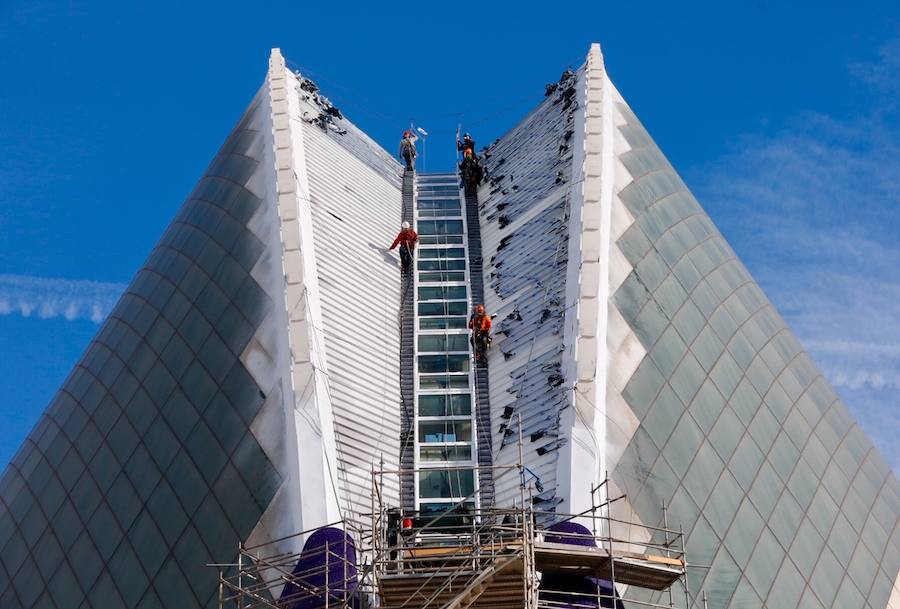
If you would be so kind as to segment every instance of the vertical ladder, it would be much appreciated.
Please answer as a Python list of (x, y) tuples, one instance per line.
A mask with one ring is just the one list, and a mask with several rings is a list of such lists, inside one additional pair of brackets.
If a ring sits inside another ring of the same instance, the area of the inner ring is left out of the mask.
[[(401, 452), (400, 456), (401, 480), (401, 507), (408, 512), (415, 508), (415, 478), (413, 470), (415, 466), (414, 365), (414, 346), (415, 336), (414, 317), (415, 295), (413, 291), (413, 276), (415, 269), (413, 264), (409, 272), (402, 272), (401, 277), (400, 350), (401, 420), (400, 431)], [(414, 223), (414, 205), (415, 175), (414, 171), (406, 170), (403, 177), (402, 192), (402, 220)]]
[[(476, 368), (476, 410), (478, 437), (478, 462), (480, 469), (481, 500), (483, 509), (492, 507), (494, 499), (494, 488), (491, 469), (493, 456), (489, 391), (489, 374), (487, 366), (479, 365)], [(466, 185), (464, 193), (464, 201), (466, 217), (470, 291), (473, 304), (484, 303), (483, 263), (477, 190)]]

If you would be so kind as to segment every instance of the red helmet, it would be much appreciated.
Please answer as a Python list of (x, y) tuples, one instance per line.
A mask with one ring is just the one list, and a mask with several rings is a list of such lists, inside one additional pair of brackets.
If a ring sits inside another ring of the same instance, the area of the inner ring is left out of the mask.
[(408, 137), (412, 134), (410, 133), (412, 132), (408, 131), (408, 130), (403, 132), (403, 138)]

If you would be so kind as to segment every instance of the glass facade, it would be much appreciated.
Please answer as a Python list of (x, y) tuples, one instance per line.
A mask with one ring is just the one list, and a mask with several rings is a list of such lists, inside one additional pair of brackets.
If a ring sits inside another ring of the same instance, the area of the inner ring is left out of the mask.
[(263, 251), (263, 243), (246, 227), (263, 202), (245, 186), (261, 165), (262, 135), (253, 123), (265, 110), (256, 100), (233, 131), (147, 261), (0, 479), (0, 607), (78, 609), (213, 607), (218, 575), (205, 564), (233, 561), (239, 541), (248, 538), (282, 481), (249, 427), (266, 397), (239, 358), (273, 304), (250, 273)]
[[(636, 179), (618, 195), (635, 220), (617, 242), (634, 269), (614, 294), (613, 302), (648, 352), (622, 393), (640, 423), (612, 475), (645, 525), (661, 525), (665, 503), (669, 525), (685, 527), (689, 562), (709, 567), (689, 569), (689, 586), (696, 600), (705, 590), (709, 607), (866, 607), (885, 608), (900, 564), (900, 483), (845, 408), (778, 314), (626, 105), (617, 108), (628, 122), (619, 128), (632, 149), (619, 157)], [(629, 597), (642, 600), (653, 596), (630, 589)]]
[(470, 304), (466, 273), (465, 231), (456, 175), (421, 175), (417, 177), (416, 225), (421, 241), (417, 254), (417, 270), (415, 279), (417, 332), (416, 343), (416, 424), (415, 461), (420, 471), (416, 479), (416, 508), (426, 511), (463, 499), (475, 490), (476, 471), (460, 467), (476, 465), (475, 413), (472, 407), (474, 380), (467, 323)]

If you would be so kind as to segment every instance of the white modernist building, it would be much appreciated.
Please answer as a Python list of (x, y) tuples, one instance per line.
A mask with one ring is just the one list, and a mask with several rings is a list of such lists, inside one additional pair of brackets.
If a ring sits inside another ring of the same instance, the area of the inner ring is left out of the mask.
[[(233, 561), (238, 545), (253, 546), (341, 520), (362, 521), (372, 509), (373, 471), (417, 467), (429, 471), (382, 485), (380, 501), (425, 510), (472, 495), (472, 502), (502, 506), (516, 503), (521, 479), (476, 472), (476, 465), (525, 462), (540, 510), (577, 513), (591, 506), (591, 489), (606, 479), (617, 501), (612, 514), (633, 523), (621, 537), (650, 540), (650, 527), (678, 523), (688, 538), (690, 590), (706, 592), (708, 607), (900, 607), (900, 483), (614, 87), (595, 44), (582, 67), (549, 86), (544, 100), (518, 125), (479, 154), (489, 174), (475, 192), (460, 193), (454, 175), (405, 176), (400, 163), (340, 114), (309, 80), (288, 70), (279, 50), (272, 51), (266, 81), (131, 285), (0, 480), (0, 607), (207, 607), (216, 604), (217, 575), (203, 565)], [(472, 305), (481, 299), (494, 316), (494, 341), (487, 368), (473, 366), (465, 322)], [(403, 281), (395, 255), (387, 250), (402, 218), (416, 222), (422, 240), (416, 267)], [(658, 601), (653, 592), (622, 588), (624, 599)], [(301, 538), (277, 542), (283, 552), (296, 552)]]

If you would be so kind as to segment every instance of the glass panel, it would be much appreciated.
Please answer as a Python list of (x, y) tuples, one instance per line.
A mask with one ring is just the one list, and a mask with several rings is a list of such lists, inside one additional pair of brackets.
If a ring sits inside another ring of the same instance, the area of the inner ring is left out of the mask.
[(471, 460), (471, 446), (460, 446), (438, 447), (424, 446), (420, 448), (420, 459), (423, 461), (436, 461), (440, 462), (453, 461), (466, 461)]
[(467, 291), (466, 286), (439, 286), (435, 287), (419, 287), (419, 300), (465, 300), (467, 297)]
[(455, 394), (451, 395), (419, 395), (419, 416), (463, 416), (471, 414), (471, 396), (468, 394)]
[(814, 570), (810, 581), (810, 585), (817, 595), (827, 606), (831, 607), (841, 581), (844, 568), (831, 551), (827, 548), (823, 548), (818, 558), (818, 562)]
[(727, 548), (740, 564), (746, 564), (750, 557), (753, 548), (764, 525), (763, 521), (749, 500), (745, 499), (739, 509), (735, 521), (735, 525), (731, 527), (724, 541)]
[(419, 250), (419, 257), (424, 259), (443, 258), (464, 258), (465, 255), (464, 248), (427, 248)]
[(419, 423), (419, 441), (425, 443), (442, 443), (471, 442), (472, 434), (472, 425), (471, 421), (458, 421), (448, 420), (446, 421), (427, 421)]
[(452, 302), (439, 302), (419, 303), (418, 308), (418, 312), (420, 316), (437, 316), (460, 315), (465, 315), (468, 307), (466, 301), (454, 301)]
[(458, 355), (427, 355), (419, 356), (419, 372), (424, 373), (447, 372), (468, 372), (469, 368), (469, 358), (468, 354), (462, 354)]
[(463, 239), (461, 235), (424, 236), (420, 235), (419, 243), (423, 245), (461, 244), (463, 243)]
[(465, 276), (463, 272), (421, 272), (419, 275), (419, 283), (432, 282), (460, 282), (465, 281)]
[(437, 329), (464, 329), (467, 325), (467, 319), (464, 317), (434, 317), (430, 318), (420, 319), (420, 330)]
[(416, 203), (419, 209), (438, 209), (442, 207), (459, 207), (459, 198), (455, 197), (441, 198), (435, 198), (431, 197), (429, 198), (420, 198)]
[(625, 387), (623, 394), (629, 405), (638, 417), (643, 417), (649, 410), (664, 383), (664, 379), (649, 357), (645, 357)]
[(457, 217), (461, 216), (461, 211), (459, 203), (447, 205), (438, 205), (428, 208), (422, 208), (421, 203), (429, 203), (432, 201), (421, 201), (418, 215), (420, 218), (439, 217)]
[(420, 335), (418, 338), (418, 352), (437, 352), (446, 351), (446, 341), (444, 335)]
[(460, 210), (454, 210), (437, 209), (433, 210), (419, 210), (419, 217), (423, 218), (432, 217), (457, 217), (461, 216)]
[(467, 374), (463, 375), (424, 375), (420, 377), (420, 389), (469, 389), (469, 378)]
[(417, 223), (421, 235), (462, 235), (463, 231), (462, 220), (424, 220)]
[[(472, 514), (475, 509), (474, 502), (466, 502), (459, 505), (451, 503), (422, 503), (419, 508), (420, 524), (425, 525), (438, 516), (445, 513), (457, 515), (458, 514)], [(464, 516), (453, 516), (447, 515), (440, 519), (439, 523), (446, 526), (463, 526), (470, 525), (469, 519)]]
[(442, 498), (465, 497), (474, 492), (474, 470), (457, 470), (451, 471), (437, 470), (419, 473), (419, 497), (424, 498)]
[[(784, 560), (776, 579), (769, 593), (766, 603), (767, 606), (776, 607), (800, 607), (799, 602), (803, 592), (804, 586), (804, 579), (790, 560)], [(837, 605), (843, 609), (849, 609), (851, 605), (840, 603)], [(861, 601), (858, 607), (862, 607)]]
[(459, 271), (465, 269), (465, 259), (454, 259), (450, 260), (442, 259), (428, 259), (424, 260), (420, 259), (418, 262), (418, 270), (427, 271), (439, 271), (454, 270)]
[(416, 520), (416, 527), (423, 527), (428, 525), (430, 531), (437, 533), (459, 533), (461, 529), (466, 532), (472, 531), (472, 515), (475, 509), (474, 502), (467, 502), (459, 506), (454, 502), (446, 502), (442, 503), (424, 503), (420, 504), (419, 516)]
[(419, 196), (440, 195), (458, 195), (459, 191), (457, 184), (448, 183), (446, 184), (419, 184), (417, 189)]
[(460, 202), (458, 198), (454, 199), (418, 199), (417, 206), (419, 210), (453, 209), (460, 210)]
[(419, 335), (418, 340), (418, 350), (421, 352), (468, 351), (469, 348), (467, 335), (463, 334), (452, 334), (450, 335)]
[[(710, 607), (723, 607), (727, 606), (741, 577), (741, 570), (725, 549), (721, 548), (718, 552), (708, 576), (704, 584), (705, 591), (708, 595), (708, 602)], [(797, 605), (776, 605), (769, 606), (778, 607), (785, 607)]]
[(745, 568), (745, 575), (759, 595), (765, 597), (774, 579), (784, 554), (775, 538), (767, 528), (763, 528), (755, 549), (749, 563)]

